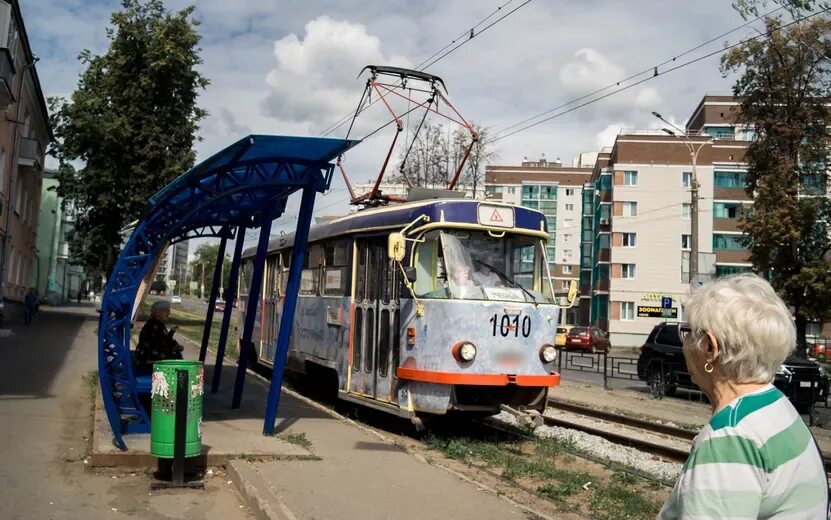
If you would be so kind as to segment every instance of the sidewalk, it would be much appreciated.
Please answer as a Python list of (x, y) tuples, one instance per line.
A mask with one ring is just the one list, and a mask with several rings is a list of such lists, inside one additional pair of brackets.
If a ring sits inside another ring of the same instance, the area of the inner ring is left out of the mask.
[[(395, 444), (289, 391), (282, 393), (275, 438), (264, 437), (261, 433), (269, 383), (251, 373), (247, 376), (241, 411), (230, 410), (230, 397), (236, 366), (226, 358), (220, 393), (213, 396), (206, 391), (203, 443), (215, 450), (220, 446), (228, 448), (226, 466), (229, 475), (248, 504), (260, 517), (283, 520), (340, 519), (380, 520), (394, 517), (398, 520), (436, 518), (481, 520), (527, 519), (528, 515), (519, 507), (440, 468), (418, 459)], [(124, 438), (132, 451), (145, 452), (145, 436), (129, 435)], [(120, 456), (109, 448), (103, 436), (110, 432), (104, 423), (97, 433), (102, 436), (99, 443), (111, 458)], [(199, 349), (192, 341), (184, 339), (186, 358), (197, 358)], [(209, 352), (205, 372), (206, 383), (212, 380), (214, 354)], [(262, 450), (274, 452), (274, 457), (266, 455)], [(290, 443), (305, 444), (305, 449)], [(252, 451), (252, 444), (262, 449)], [(114, 465), (126, 463), (110, 460)]]

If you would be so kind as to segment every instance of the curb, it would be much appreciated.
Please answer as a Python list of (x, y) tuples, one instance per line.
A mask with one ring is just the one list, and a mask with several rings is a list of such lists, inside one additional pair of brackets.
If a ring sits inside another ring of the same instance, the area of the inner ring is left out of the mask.
[(254, 513), (256, 517), (262, 520), (297, 520), (297, 518), (285, 504), (274, 494), (269, 485), (246, 460), (235, 459), (229, 461), (226, 467), (226, 471), (248, 506)]

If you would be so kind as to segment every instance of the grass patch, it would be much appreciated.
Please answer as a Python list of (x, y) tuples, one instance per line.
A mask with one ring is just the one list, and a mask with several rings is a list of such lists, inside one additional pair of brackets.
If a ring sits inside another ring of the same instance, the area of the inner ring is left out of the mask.
[(311, 449), (312, 443), (306, 436), (305, 432), (301, 432), (299, 433), (283, 433), (276, 436), (280, 439), (291, 444), (297, 445), (305, 449)]
[(474, 465), (481, 465), (493, 470), (500, 470), (503, 478), (513, 481), (533, 482), (532, 486), (541, 497), (573, 506), (572, 498), (588, 506), (593, 516), (603, 520), (655, 518), (661, 505), (647, 496), (648, 484), (626, 472), (617, 470), (607, 479), (582, 471), (567, 468), (574, 458), (569, 454), (573, 445), (557, 439), (545, 438), (522, 443), (493, 438), (479, 439), (464, 437), (442, 437), (430, 435), (424, 440), (429, 447), (442, 453), (447, 457)]

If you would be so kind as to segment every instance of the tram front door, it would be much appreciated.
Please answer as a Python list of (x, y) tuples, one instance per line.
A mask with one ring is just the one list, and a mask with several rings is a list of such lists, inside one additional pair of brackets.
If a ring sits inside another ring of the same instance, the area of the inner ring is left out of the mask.
[(398, 365), (400, 337), (399, 330), (399, 278), (395, 264), (389, 261), (387, 255), (387, 236), (356, 239), (357, 257), (357, 267), (354, 323), (352, 331), (351, 391), (386, 402), (394, 401), (392, 394), (395, 380), (395, 370)]

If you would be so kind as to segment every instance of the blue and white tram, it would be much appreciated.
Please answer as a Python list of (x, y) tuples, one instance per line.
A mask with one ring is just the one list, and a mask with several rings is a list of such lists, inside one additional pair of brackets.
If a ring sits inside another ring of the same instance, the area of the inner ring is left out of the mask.
[[(545, 245), (549, 237), (543, 214), (525, 208), (467, 200), (446, 199), (415, 202), (366, 210), (311, 228), (285, 370), (316, 376), (326, 373), (337, 382), (339, 397), (408, 417), (451, 412), (497, 413), (502, 406), (543, 411), (549, 389), (560, 382), (554, 367), (556, 352), (553, 346), (559, 314), (545, 258)], [(284, 235), (270, 241), (263, 289), (254, 331), (251, 359), (272, 365), (294, 235)], [(248, 288), (255, 247), (244, 251), (240, 288)], [(245, 311), (243, 293), (239, 310)]]

